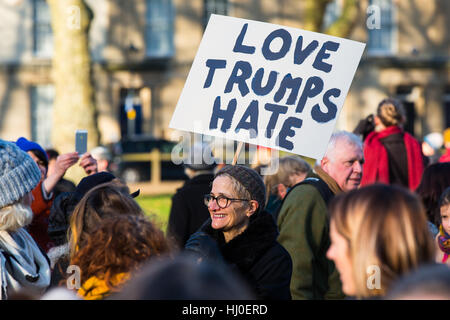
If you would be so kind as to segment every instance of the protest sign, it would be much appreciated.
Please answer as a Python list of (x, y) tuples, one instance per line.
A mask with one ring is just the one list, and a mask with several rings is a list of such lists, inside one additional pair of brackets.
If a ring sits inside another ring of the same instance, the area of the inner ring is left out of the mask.
[(170, 123), (171, 128), (246, 142), (253, 144), (282, 150), (320, 160), (325, 151), (366, 44), (350, 40), (278, 25), (212, 14), (210, 19)]

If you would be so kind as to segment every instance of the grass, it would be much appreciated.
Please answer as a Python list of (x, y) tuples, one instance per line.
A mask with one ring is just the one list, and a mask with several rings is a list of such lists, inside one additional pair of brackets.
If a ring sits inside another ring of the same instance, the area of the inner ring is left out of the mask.
[(160, 227), (160, 229), (166, 232), (167, 226), (171, 205), (171, 200), (172, 194), (166, 195), (149, 196), (141, 195), (136, 198), (138, 203), (144, 211), (147, 216)]

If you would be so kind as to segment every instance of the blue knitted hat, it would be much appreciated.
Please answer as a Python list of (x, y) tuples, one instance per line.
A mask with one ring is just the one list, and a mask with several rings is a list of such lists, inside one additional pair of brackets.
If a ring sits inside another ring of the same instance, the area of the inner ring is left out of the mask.
[(33, 159), (29, 155), (14, 144), (0, 139), (0, 209), (19, 200), (36, 187), (41, 178), (41, 172)]

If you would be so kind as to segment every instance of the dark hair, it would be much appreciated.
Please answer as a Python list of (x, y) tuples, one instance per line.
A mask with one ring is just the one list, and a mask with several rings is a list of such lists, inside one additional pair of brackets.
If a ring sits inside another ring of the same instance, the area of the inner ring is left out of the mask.
[(450, 204), (450, 186), (446, 188), (441, 195), (440, 199), (439, 200), (439, 208)]
[(416, 192), (421, 198), (425, 207), (428, 219), (428, 220), (438, 226), (440, 222), (440, 212), (439, 199), (441, 195), (448, 186), (450, 186), (450, 162), (445, 162), (443, 163), (437, 163), (427, 166), (423, 173), (421, 182), (416, 190)]
[(111, 296), (112, 299), (137, 300), (251, 300), (256, 299), (246, 283), (238, 274), (234, 273), (225, 265), (213, 263), (207, 260), (198, 261), (195, 257), (186, 253), (182, 253), (174, 258), (168, 258), (157, 260), (152, 260), (143, 267), (141, 271), (134, 279), (130, 280), (116, 296)]
[(53, 159), (55, 159), (59, 156), (59, 152), (57, 150), (53, 149), (47, 149), (44, 151), (46, 151), (49, 161)]
[(392, 287), (386, 299), (422, 299), (426, 298), (439, 299), (450, 299), (450, 268), (444, 264), (432, 264), (428, 265), (425, 265), (399, 279)]
[(45, 167), (48, 168), (48, 159), (46, 155), (41, 150), (35, 149), (33, 149), (28, 151), (32, 152), (32, 153), (40, 160), (43, 162)]
[(162, 231), (158, 229), (155, 225), (144, 217), (132, 215), (120, 215), (106, 218), (102, 221), (98, 228), (93, 231), (87, 239), (87, 244), (77, 252), (71, 260), (71, 264), (80, 267), (81, 273), (81, 283), (94, 276), (105, 281), (109, 288), (115, 290), (114, 286), (110, 281), (114, 276), (120, 273), (127, 273), (135, 271), (140, 265), (152, 257), (156, 257), (170, 253), (172, 248)]

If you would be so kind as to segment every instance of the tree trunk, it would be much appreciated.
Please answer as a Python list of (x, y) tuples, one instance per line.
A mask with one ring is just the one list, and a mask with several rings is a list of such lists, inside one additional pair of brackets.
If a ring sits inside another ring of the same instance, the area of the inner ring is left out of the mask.
[[(47, 0), (51, 13), (51, 21), (54, 38), (54, 48), (52, 73), (55, 89), (52, 132), (52, 145), (62, 153), (75, 151), (75, 130), (84, 129), (88, 130), (88, 151), (99, 144), (99, 132), (97, 126), (91, 72), (91, 63), (88, 42), (88, 35), (90, 23), (92, 19), (92, 13), (83, 0)], [(68, 171), (68, 176), (75, 180), (79, 180), (85, 173), (76, 165)]]
[(322, 30), (323, 22), (327, 6), (333, 0), (306, 0), (305, 17), (305, 29), (311, 31), (325, 33), (330, 35), (344, 38), (348, 37), (353, 28), (357, 18), (358, 10), (358, 0), (342, 0), (342, 10), (341, 14), (336, 21), (329, 26), (326, 30)]

